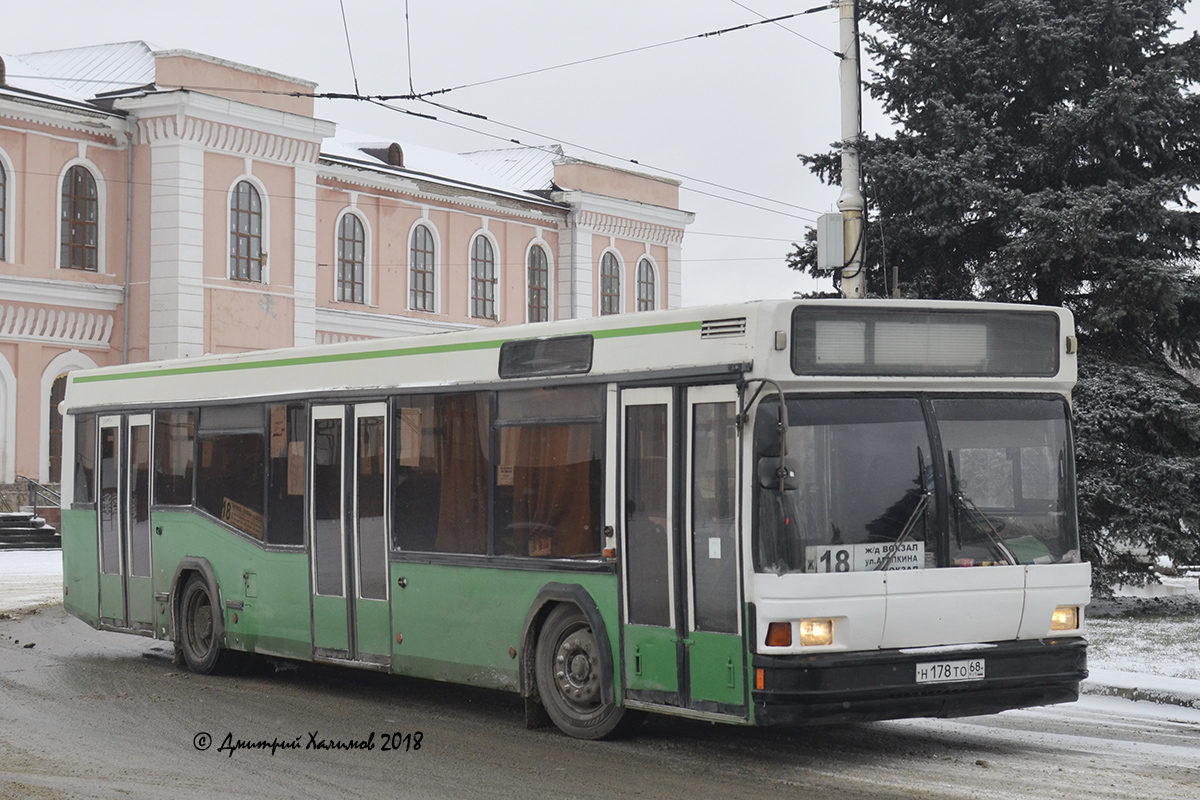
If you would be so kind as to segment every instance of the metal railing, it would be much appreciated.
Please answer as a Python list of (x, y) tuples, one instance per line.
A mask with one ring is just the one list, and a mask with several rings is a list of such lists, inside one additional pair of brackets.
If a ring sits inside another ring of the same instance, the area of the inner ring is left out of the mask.
[(28, 502), (26, 504), (33, 512), (35, 516), (40, 516), (39, 508), (47, 506), (58, 508), (62, 502), (60, 493), (26, 476), (16, 475), (16, 483), (25, 482), (27, 494), (23, 493), (23, 497), (27, 497)]

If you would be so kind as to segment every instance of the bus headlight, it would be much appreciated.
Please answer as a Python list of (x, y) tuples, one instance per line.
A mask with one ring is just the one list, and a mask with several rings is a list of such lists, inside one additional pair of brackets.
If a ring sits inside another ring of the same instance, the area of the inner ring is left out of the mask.
[(1079, 626), (1079, 610), (1077, 606), (1058, 606), (1053, 613), (1050, 628), (1054, 631), (1076, 630)]
[(833, 621), (829, 619), (804, 619), (799, 621), (800, 641), (801, 646), (819, 646), (832, 644), (833, 638)]

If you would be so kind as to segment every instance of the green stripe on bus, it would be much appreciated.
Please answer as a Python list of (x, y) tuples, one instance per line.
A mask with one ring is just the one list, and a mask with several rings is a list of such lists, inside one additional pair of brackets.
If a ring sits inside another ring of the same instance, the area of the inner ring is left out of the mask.
[[(237, 371), (253, 369), (312, 365), (480, 350), (499, 349), (508, 339), (471, 342), (446, 345), (432, 345), (376, 351), (282, 358), (262, 361), (253, 361), (143, 370), (135, 372), (81, 376), (73, 380), (77, 383), (84, 383)], [(594, 339), (601, 339), (682, 332), (701, 329), (701, 321), (642, 326), (592, 332)]]

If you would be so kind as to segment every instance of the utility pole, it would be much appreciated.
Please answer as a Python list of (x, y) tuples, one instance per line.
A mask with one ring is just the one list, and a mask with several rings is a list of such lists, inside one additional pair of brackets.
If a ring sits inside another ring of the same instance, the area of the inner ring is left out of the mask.
[(861, 102), (859, 79), (856, 0), (838, 0), (840, 18), (840, 45), (841, 137), (842, 141), (841, 172), (842, 190), (836, 203), (843, 216), (843, 238), (844, 256), (841, 285), (842, 296), (846, 298), (860, 299), (865, 296), (865, 282), (862, 268), (864, 200), (861, 190), (860, 163), (858, 148), (860, 138)]

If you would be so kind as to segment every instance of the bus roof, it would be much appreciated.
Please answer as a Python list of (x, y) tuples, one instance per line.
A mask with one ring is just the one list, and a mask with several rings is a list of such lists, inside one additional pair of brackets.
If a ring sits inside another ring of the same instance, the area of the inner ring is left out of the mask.
[[(548, 380), (636, 380), (663, 376), (770, 377), (784, 384), (795, 380), (821, 390), (862, 385), (881, 390), (891, 385), (912, 387), (913, 382), (950, 381), (957, 387), (1069, 392), (1075, 378), (1072, 317), (1065, 309), (1023, 305), (907, 300), (763, 300), (746, 303), (690, 308), (372, 340), (150, 362), (70, 372), (63, 413), (100, 408), (174, 406), (216, 401), (350, 392), (359, 394), (494, 383), (518, 384)], [(910, 314), (1053, 314), (1057, 320), (1055, 373), (1014, 382), (1012, 377), (981, 376), (859, 375), (796, 376), (790, 360), (793, 321), (810, 311), (822, 317), (887, 315), (898, 319)], [(552, 363), (502, 379), (500, 362), (521, 348), (512, 344), (553, 338), (588, 339), (588, 364), (573, 363), (556, 373)]]

